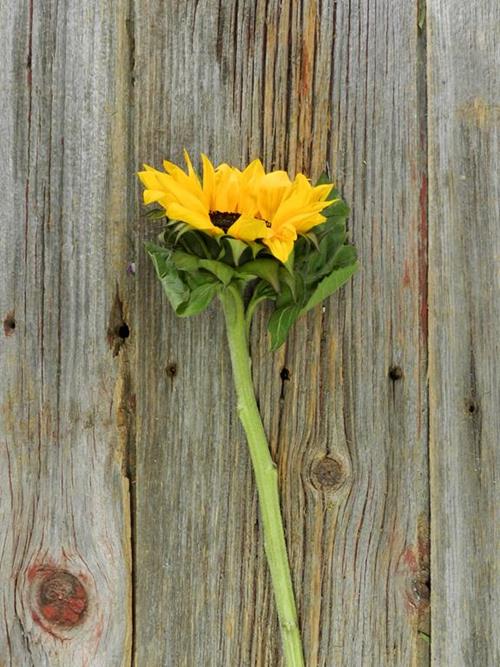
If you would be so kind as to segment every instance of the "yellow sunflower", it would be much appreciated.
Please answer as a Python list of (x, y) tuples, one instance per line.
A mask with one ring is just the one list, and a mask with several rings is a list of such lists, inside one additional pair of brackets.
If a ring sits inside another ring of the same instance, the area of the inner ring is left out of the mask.
[(212, 235), (227, 235), (243, 241), (260, 241), (266, 245), (274, 256), (284, 263), (288, 259), (298, 235), (304, 233), (326, 220), (321, 211), (334, 202), (326, 200), (332, 188), (331, 184), (312, 186), (304, 174), (298, 174), (292, 182), (285, 171), (274, 171), (266, 173), (260, 160), (254, 160), (243, 171), (224, 163), (215, 168), (206, 155), (202, 155), (203, 176), (201, 180), (193, 168), (189, 155), (184, 151), (187, 171), (168, 161), (164, 161), (164, 173), (146, 165), (138, 174), (145, 188), (143, 197), (146, 204), (157, 202), (165, 209), (168, 218), (185, 222), (194, 228)]

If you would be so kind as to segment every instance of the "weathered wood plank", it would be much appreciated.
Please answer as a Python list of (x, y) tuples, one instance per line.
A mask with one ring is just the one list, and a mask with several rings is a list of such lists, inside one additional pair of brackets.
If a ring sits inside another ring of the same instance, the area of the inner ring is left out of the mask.
[(1, 666), (106, 667), (131, 664), (129, 491), (126, 474), (127, 342), (118, 330), (127, 315), (127, 243), (127, 186), (128, 42), (126, 34), (127, 3), (85, 2), (1, 2), (0, 15), (1, 50), (0, 181), (2, 189), (0, 263), (0, 311), (4, 324), (0, 345), (0, 657)]
[[(316, 177), (328, 162), (353, 210), (351, 231), (361, 253), (363, 271), (345, 292), (298, 324), (286, 349), (269, 355), (263, 317), (253, 329), (255, 379), (263, 415), (279, 468), (287, 533), (308, 665), (425, 665), (429, 646), (417, 634), (426, 628), (428, 553), (426, 345), (426, 254), (425, 141), (420, 138), (424, 106), (416, 3), (280, 2), (276, 0), (168, 3), (135, 1), (135, 123), (137, 168), (143, 160), (158, 164), (162, 158), (180, 159), (182, 147), (239, 164), (260, 155), (269, 167), (303, 168)], [(179, 321), (171, 313), (139, 245), (137, 318), (143, 324), (138, 352), (137, 529), (136, 560), (136, 659), (138, 665), (280, 665), (279, 638), (260, 534), (254, 488), (243, 436), (237, 420), (221, 315), (217, 308), (191, 321)], [(142, 234), (155, 236), (149, 222)], [(282, 368), (287, 367), (290, 379), (282, 379)]]
[(430, 0), (428, 7), (429, 61), (429, 179), (430, 393), (431, 420), (430, 443), (432, 511), (432, 645), (433, 665), (492, 666), (500, 664), (498, 620), (500, 616), (499, 523), (500, 490), (498, 485), (500, 416), (499, 347), (500, 312), (498, 260), (500, 256), (499, 197), (500, 52), (499, 47), (500, 6), (494, 1), (467, 2)]

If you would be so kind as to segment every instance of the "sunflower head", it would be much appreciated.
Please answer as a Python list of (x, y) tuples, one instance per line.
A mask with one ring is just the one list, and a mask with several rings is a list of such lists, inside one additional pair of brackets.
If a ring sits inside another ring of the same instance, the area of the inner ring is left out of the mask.
[(158, 244), (147, 243), (146, 247), (169, 299), (178, 314), (184, 316), (198, 313), (206, 307), (217, 293), (232, 286), (245, 293), (250, 305), (268, 298), (275, 303), (275, 310), (269, 321), (273, 347), (278, 347), (284, 340), (293, 321), (341, 286), (357, 269), (355, 248), (346, 243), (345, 220), (349, 210), (328, 178), (323, 177), (314, 185), (302, 174), (297, 174), (293, 180), (282, 170), (266, 172), (260, 160), (255, 160), (242, 170), (224, 163), (215, 167), (205, 154), (201, 156), (202, 170), (200, 176), (193, 167), (189, 155), (185, 152), (186, 167), (182, 168), (169, 161), (163, 162), (164, 172), (147, 165), (138, 174), (144, 188), (144, 204), (158, 204), (149, 217), (167, 219)]
[(188, 155), (185, 151), (186, 170), (165, 160), (163, 172), (146, 165), (138, 175), (145, 188), (143, 196), (145, 204), (158, 203), (170, 221), (181, 222), (202, 233), (215, 237), (224, 235), (245, 242), (259, 243), (267, 248), (272, 256), (285, 263), (288, 259), (298, 238), (326, 220), (321, 212), (336, 201), (330, 197), (333, 185), (326, 183), (314, 187), (304, 175), (298, 173), (293, 182), (285, 171), (273, 171), (266, 173), (260, 160), (254, 160), (243, 171), (224, 163), (215, 168), (206, 155), (202, 155), (202, 178), (197, 174)]

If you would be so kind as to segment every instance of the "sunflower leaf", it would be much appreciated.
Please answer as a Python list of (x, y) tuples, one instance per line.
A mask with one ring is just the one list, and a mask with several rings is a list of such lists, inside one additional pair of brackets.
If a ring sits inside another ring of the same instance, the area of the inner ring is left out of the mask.
[(171, 256), (171, 252), (167, 249), (149, 242), (145, 244), (146, 250), (151, 258), (158, 277), (167, 296), (172, 306), (176, 311), (181, 305), (189, 299), (190, 293), (189, 289), (180, 276)]
[(334, 257), (333, 264), (334, 269), (346, 267), (355, 263), (357, 259), (357, 252), (355, 247), (351, 245), (342, 245), (336, 253)]
[(211, 273), (215, 276), (225, 285), (229, 284), (235, 275), (235, 271), (228, 265), (216, 260), (204, 259), (199, 259), (199, 267), (202, 268)]
[(292, 303), (276, 309), (269, 319), (268, 327), (271, 337), (271, 350), (274, 351), (280, 347), (285, 341), (291, 327), (300, 315), (301, 313), (301, 306), (298, 304)]
[(186, 317), (200, 313), (208, 307), (219, 289), (220, 289), (220, 284), (211, 282), (202, 284), (192, 290), (187, 301), (179, 306), (176, 310), (177, 315), (181, 317)]
[(238, 274), (248, 276), (254, 276), (262, 279), (269, 283), (277, 293), (280, 292), (279, 267), (276, 261), (277, 260), (261, 258), (247, 262), (237, 269)]
[(176, 251), (172, 253), (172, 260), (178, 270), (182, 271), (191, 272), (195, 271), (199, 268), (200, 264), (200, 259), (197, 257), (188, 253), (181, 251)]
[(321, 280), (315, 289), (305, 305), (301, 310), (300, 314), (303, 314), (313, 308), (327, 298), (348, 281), (351, 276), (358, 270), (358, 263), (354, 261), (354, 263), (334, 269), (331, 273)]

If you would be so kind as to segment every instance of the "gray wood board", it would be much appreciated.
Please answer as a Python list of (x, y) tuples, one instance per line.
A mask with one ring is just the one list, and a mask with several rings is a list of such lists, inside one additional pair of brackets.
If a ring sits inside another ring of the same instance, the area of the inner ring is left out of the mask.
[(500, 5), (491, 0), (470, 3), (432, 0), (428, 3), (429, 85), (429, 196), (430, 215), (429, 256), (430, 320), (430, 447), (432, 515), (432, 652), (434, 665), (493, 666), (500, 664), (499, 624), (500, 612), (500, 576), (498, 564), (500, 549), (499, 518), (500, 490), (498, 485), (500, 420), (499, 345), (500, 314), (499, 279), (500, 237), (499, 183), (500, 65)]
[[(425, 98), (416, 3), (399, 3), (391, 8), (373, 3), (259, 2), (135, 3), (134, 104), (137, 167), (144, 161), (160, 166), (162, 158), (180, 160), (182, 148), (239, 164), (261, 155), (269, 167), (303, 168), (315, 178), (327, 165), (354, 211), (349, 224), (364, 267), (351, 286), (296, 325), (288, 345), (273, 356), (268, 351), (264, 310), (254, 327), (252, 339), (256, 390), (279, 471), (287, 535), (308, 665), (403, 665), (428, 663), (428, 645), (418, 631), (428, 631), (428, 513), (426, 343), (426, 246), (425, 137), (421, 137)], [(137, 452), (136, 637), (137, 665), (281, 665), (279, 637), (265, 560), (254, 487), (244, 437), (237, 420), (221, 312), (217, 307), (191, 321), (178, 320), (171, 312), (139, 243), (138, 250), (137, 318), (141, 325), (137, 372), (138, 415)], [(157, 227), (145, 221), (140, 236), (154, 238)], [(403, 377), (392, 380), (388, 371), (396, 365)], [(279, 373), (286, 366), (291, 379), (283, 381)]]
[[(220, 2), (85, 2), (1, 3), (0, 131), (2, 201), (0, 255), (0, 373), (0, 666), (109, 666), (282, 665), (279, 634), (265, 558), (255, 490), (245, 441), (237, 416), (222, 315), (215, 303), (203, 316), (180, 321), (171, 312), (141, 245), (161, 228), (141, 217), (140, 190), (133, 173), (144, 161), (160, 166), (162, 158), (181, 159), (182, 147), (241, 165), (259, 155), (269, 167), (303, 170), (315, 177), (327, 167), (354, 211), (348, 226), (361, 255), (362, 271), (342, 292), (297, 323), (285, 348), (269, 354), (264, 306), (252, 330), (255, 386), (279, 475), (287, 537), (308, 665), (486, 665), (499, 665), (498, 480), (499, 385), (495, 372), (499, 355), (498, 246), (498, 7), (490, 0), (469, 4), (428, 0), (426, 22), (421, 3), (224, 0)], [(429, 646), (429, 509), (432, 515), (432, 650)]]
[(127, 136), (128, 61), (123, 65), (128, 42), (125, 29), (126, 3), (111, 4), (95, 1), (80, 3), (43, 2), (1, 2), (1, 12), (0, 180), (2, 191), (0, 261), (0, 311), (4, 324), (0, 344), (0, 655), (1, 666), (71, 667), (131, 664), (131, 562), (128, 478), (126, 474), (127, 350), (131, 336), (125, 340), (118, 331), (127, 316), (128, 260), (127, 211), (129, 198)]

